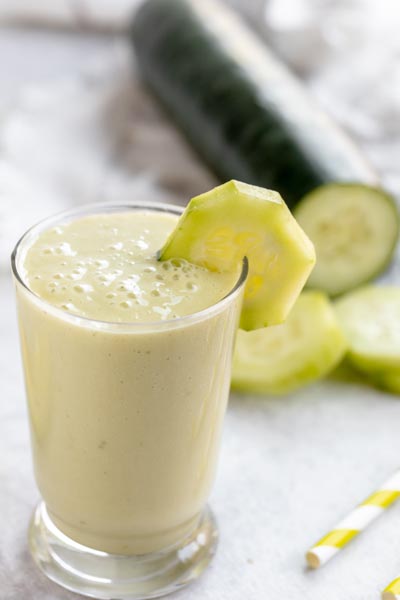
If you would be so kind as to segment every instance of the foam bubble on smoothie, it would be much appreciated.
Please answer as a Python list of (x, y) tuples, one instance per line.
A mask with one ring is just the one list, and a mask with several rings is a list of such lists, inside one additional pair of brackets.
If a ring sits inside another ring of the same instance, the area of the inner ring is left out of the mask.
[(238, 274), (214, 273), (181, 259), (173, 259), (163, 262), (157, 261), (156, 253), (176, 224), (177, 218), (171, 214), (148, 212), (113, 213), (88, 216), (42, 232), (27, 251), (24, 263), (25, 278), (28, 285), (36, 294), (59, 308), (85, 317), (114, 322), (165, 320), (194, 313), (213, 304), (226, 295), (235, 283)]

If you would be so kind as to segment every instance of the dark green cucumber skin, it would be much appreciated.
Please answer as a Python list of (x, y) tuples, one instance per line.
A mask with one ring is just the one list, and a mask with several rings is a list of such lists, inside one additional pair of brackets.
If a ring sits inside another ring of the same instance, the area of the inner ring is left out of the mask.
[(325, 183), (338, 181), (377, 184), (377, 176), (359, 151), (345, 135), (319, 108), (297, 80), (273, 55), (248, 27), (232, 16), (231, 11), (212, 0), (194, 2), (190, 0), (146, 0), (139, 9), (133, 22), (130, 34), (143, 78), (158, 97), (198, 152), (222, 181), (234, 178), (248, 183), (278, 190), (291, 208), (307, 193)]

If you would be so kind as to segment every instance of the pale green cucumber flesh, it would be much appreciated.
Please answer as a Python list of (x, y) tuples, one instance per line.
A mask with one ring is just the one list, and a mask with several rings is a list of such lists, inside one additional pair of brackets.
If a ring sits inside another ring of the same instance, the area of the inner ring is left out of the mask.
[(307, 279), (315, 261), (314, 249), (310, 241), (296, 222), (280, 195), (276, 192), (232, 180), (192, 199), (180, 219), (175, 229), (160, 252), (160, 259), (181, 258), (215, 271), (234, 271), (246, 255), (249, 265), (249, 271), (246, 283), (241, 325), (242, 329), (253, 329), (283, 322), (292, 307)]
[(385, 286), (368, 286), (345, 295), (335, 303), (335, 309), (340, 324), (348, 340), (349, 346), (348, 359), (357, 369), (367, 374), (373, 375), (388, 371), (400, 372), (400, 288)]
[(332, 306), (325, 294), (314, 291), (306, 291), (301, 294), (285, 323), (273, 327), (247, 332), (239, 330), (234, 354), (232, 381), (232, 387), (240, 391), (273, 394), (283, 394), (293, 391), (326, 375), (337, 366), (345, 354), (347, 347), (345, 339), (339, 326)]
[(371, 280), (382, 272), (391, 260), (399, 234), (399, 214), (394, 199), (383, 190), (365, 185), (332, 183), (319, 187), (303, 198), (294, 211), (296, 219), (315, 245), (317, 263), (308, 281), (309, 287), (323, 290), (331, 296), (336, 296), (355, 288)]

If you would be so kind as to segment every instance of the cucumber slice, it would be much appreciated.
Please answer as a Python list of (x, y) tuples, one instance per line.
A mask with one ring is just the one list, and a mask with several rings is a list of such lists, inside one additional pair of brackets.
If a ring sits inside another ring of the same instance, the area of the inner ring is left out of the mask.
[(317, 257), (317, 264), (308, 281), (310, 287), (321, 289), (333, 297), (365, 283), (382, 272), (390, 261), (399, 235), (399, 215), (394, 199), (381, 189), (357, 184), (328, 184), (318, 188), (306, 196), (296, 208), (294, 214), (299, 223), (315, 245)]
[(315, 291), (308, 291), (301, 294), (287, 320), (284, 324), (273, 327), (250, 332), (239, 330), (234, 355), (232, 385), (236, 389), (249, 392), (279, 394), (287, 393), (306, 385), (328, 374), (342, 360), (347, 348), (345, 338), (337, 322), (333, 307), (324, 293)]
[(232, 180), (191, 200), (165, 245), (160, 252), (160, 259), (181, 258), (215, 271), (234, 271), (246, 255), (248, 259), (249, 270), (240, 325), (244, 329), (253, 329), (283, 322), (298, 296), (315, 262), (314, 249), (310, 241), (298, 225), (278, 193)]
[(382, 372), (388, 372), (400, 373), (400, 287), (378, 287), (368, 286), (347, 295), (335, 303), (335, 307), (338, 318), (349, 343), (349, 361), (358, 369), (367, 374), (380, 376)]

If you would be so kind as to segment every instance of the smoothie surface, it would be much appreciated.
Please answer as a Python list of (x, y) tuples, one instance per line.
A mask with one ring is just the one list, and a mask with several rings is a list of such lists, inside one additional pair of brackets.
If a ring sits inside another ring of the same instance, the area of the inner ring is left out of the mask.
[(112, 322), (144, 322), (166, 320), (195, 313), (215, 304), (233, 289), (239, 273), (216, 273), (179, 259), (173, 259), (161, 262), (155, 257), (157, 252), (177, 223), (178, 217), (172, 214), (148, 211), (117, 212), (86, 216), (43, 231), (28, 249), (23, 261), (22, 270), (24, 281), (34, 293), (49, 303), (66, 311), (83, 317)]

